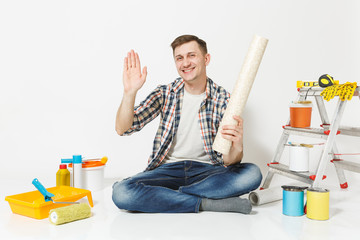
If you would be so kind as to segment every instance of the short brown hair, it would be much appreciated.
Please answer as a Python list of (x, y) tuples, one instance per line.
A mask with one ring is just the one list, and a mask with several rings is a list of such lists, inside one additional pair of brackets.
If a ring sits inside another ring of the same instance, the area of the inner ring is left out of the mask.
[(172, 50), (173, 48), (173, 54), (174, 52), (176, 47), (177, 47), (184, 44), (192, 41), (196, 41), (198, 44), (200, 49), (204, 55), (207, 54), (207, 45), (205, 41), (201, 39), (196, 36), (192, 35), (182, 35), (178, 37), (171, 43)]

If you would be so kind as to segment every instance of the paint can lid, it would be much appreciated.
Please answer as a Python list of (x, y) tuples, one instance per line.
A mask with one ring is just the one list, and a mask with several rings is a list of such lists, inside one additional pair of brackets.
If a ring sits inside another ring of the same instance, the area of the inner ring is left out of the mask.
[(280, 186), (286, 191), (289, 191), (300, 192), (308, 188), (306, 187), (300, 186), (296, 186), (282, 185), (284, 186)]
[(329, 190), (328, 189), (316, 188), (308, 188), (307, 191), (316, 192), (329, 192)]
[(292, 101), (290, 104), (290, 108), (311, 108), (312, 106), (312, 102), (310, 101)]

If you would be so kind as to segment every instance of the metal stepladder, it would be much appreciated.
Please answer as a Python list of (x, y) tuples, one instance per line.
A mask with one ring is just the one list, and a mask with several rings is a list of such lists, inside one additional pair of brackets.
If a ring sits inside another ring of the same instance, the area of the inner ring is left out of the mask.
[[(298, 89), (298, 101), (303, 101), (308, 97), (314, 97), (315, 99), (322, 123), (320, 128), (296, 128), (290, 127), (290, 120), (288, 120), (287, 125), (283, 127), (283, 131), (272, 160), (268, 165), (269, 168), (261, 189), (265, 189), (268, 188), (273, 178), (274, 174), (279, 174), (311, 185), (311, 187), (319, 187), (321, 182), (326, 176), (324, 176), (326, 166), (330, 162), (334, 163), (341, 189), (349, 187), (345, 177), (344, 170), (347, 170), (360, 173), (360, 164), (353, 162), (343, 160), (336, 157), (339, 152), (336, 143), (336, 136), (339, 134), (357, 137), (360, 137), (360, 128), (354, 127), (340, 127), (340, 124), (347, 101), (341, 101), (339, 97), (337, 105), (332, 119), (330, 123), (323, 99), (320, 95), (324, 88), (316, 87), (303, 87)], [(304, 173), (290, 171), (288, 166), (281, 163), (280, 162), (285, 146), (290, 136), (291, 135), (303, 136), (313, 138), (318, 138), (326, 140), (315, 173), (308, 172)], [(358, 86), (355, 91), (354, 96), (358, 96), (360, 101), (360, 87)]]

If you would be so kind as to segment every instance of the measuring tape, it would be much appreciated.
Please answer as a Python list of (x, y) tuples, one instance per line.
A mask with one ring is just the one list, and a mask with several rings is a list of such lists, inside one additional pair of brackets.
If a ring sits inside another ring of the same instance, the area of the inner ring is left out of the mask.
[(333, 78), (333, 77), (328, 74), (323, 74), (325, 75), (320, 76), (318, 81), (321, 88), (322, 87), (327, 87), (331, 86), (335, 84), (335, 82)]
[(338, 97), (343, 101), (347, 100), (351, 100), (357, 87), (357, 83), (356, 82), (352, 83), (348, 82), (347, 83), (339, 85), (334, 85), (327, 87), (322, 91), (320, 95), (323, 96), (324, 100), (328, 101), (332, 99), (336, 96), (340, 96)]

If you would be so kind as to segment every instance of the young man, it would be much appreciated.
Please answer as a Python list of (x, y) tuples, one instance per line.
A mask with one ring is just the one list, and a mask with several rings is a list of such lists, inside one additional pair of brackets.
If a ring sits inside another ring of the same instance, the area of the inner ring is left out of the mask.
[(229, 154), (223, 156), (212, 149), (212, 144), (229, 100), (230, 94), (223, 88), (215, 84), (206, 74), (206, 68), (211, 60), (207, 50), (206, 42), (193, 35), (183, 35), (175, 39), (171, 45), (176, 67), (180, 77), (170, 84), (159, 86), (138, 106), (134, 108), (134, 104), (137, 91), (143, 86), (147, 75), (147, 67), (141, 68), (138, 54), (131, 50), (125, 58), (124, 63), (123, 77), (124, 91), (123, 98), (116, 117), (116, 130), (119, 135), (129, 135), (140, 130), (149, 122), (160, 115), (160, 124), (154, 140), (153, 151), (145, 171), (134, 176), (115, 183), (113, 187), (113, 201), (118, 208), (131, 211), (169, 213), (179, 213), (205, 211), (225, 211), (249, 214), (252, 208), (250, 202), (246, 199), (238, 197), (255, 189), (259, 186), (262, 179), (261, 172), (256, 165), (249, 163), (240, 163), (243, 157), (243, 119), (239, 116), (232, 116), (239, 123), (235, 126), (224, 126), (220, 131), (224, 138), (233, 142)]

